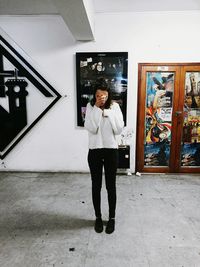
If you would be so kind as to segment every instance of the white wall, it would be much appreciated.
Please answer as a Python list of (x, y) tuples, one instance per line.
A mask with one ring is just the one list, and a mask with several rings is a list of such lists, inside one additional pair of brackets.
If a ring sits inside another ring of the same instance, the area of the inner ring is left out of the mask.
[[(88, 171), (87, 160), (87, 132), (82, 128), (76, 126), (76, 90), (75, 57), (75, 52), (122, 51), (129, 51), (128, 118), (128, 127), (134, 129), (134, 133), (136, 132), (137, 104), (137, 86), (138, 62), (200, 62), (200, 48), (199, 50), (200, 38), (199, 32), (200, 24), (200, 12), (194, 11), (192, 12), (132, 13), (117, 14), (97, 14), (95, 20), (95, 41), (89, 42), (75, 42), (67, 28), (61, 17), (57, 16), (17, 16), (13, 17), (7, 16), (0, 16), (0, 26), (32, 59), (38, 65), (39, 71), (56, 89), (63, 97), (57, 103), (36, 125), (0, 163), (0, 170), (47, 171)], [(131, 170), (135, 171), (135, 137), (131, 146)]]

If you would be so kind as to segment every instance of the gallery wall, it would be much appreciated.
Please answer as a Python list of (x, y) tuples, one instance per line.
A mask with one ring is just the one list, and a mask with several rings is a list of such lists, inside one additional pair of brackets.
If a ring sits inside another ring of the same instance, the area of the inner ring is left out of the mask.
[(200, 12), (192, 11), (188, 12), (165, 12), (125, 13), (100, 13), (95, 16), (95, 41), (87, 42), (76, 42), (72, 36), (63, 20), (60, 16), (0, 16), (0, 26), (3, 30), (27, 55), (41, 75), (63, 96), (53, 107), (26, 135), (0, 163), (0, 170), (11, 171), (54, 171), (87, 172), (88, 168), (87, 162), (88, 138), (87, 132), (81, 127), (77, 127), (76, 116), (76, 75), (75, 52), (128, 52), (129, 61), (128, 78), (127, 128), (133, 130), (133, 136), (131, 140), (131, 172), (135, 171), (135, 140), (137, 112), (138, 63), (145, 62), (200, 62), (200, 51), (199, 47), (200, 39), (199, 33), (200, 23)]

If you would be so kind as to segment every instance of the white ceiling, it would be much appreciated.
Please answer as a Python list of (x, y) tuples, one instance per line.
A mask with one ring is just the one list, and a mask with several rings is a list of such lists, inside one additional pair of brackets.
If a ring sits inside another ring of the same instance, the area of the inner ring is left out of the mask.
[(95, 12), (99, 13), (100, 12), (136, 12), (155, 11), (179, 11), (200, 10), (200, 0), (93, 0), (94, 2)]
[(76, 40), (94, 40), (94, 26), (95, 14), (99, 13), (128, 12), (136, 12), (159, 11), (181, 11), (200, 10), (200, 0), (0, 0), (0, 15), (25, 15), (58, 14), (62, 16), (72, 34)]
[(196, 10), (200, 10), (200, 0), (0, 0), (0, 15), (15, 14), (50, 14), (57, 13), (57, 5), (61, 3), (67, 9), (71, 8), (72, 3), (78, 9), (83, 1), (85, 5), (89, 3), (90, 5), (94, 4), (94, 12), (130, 12), (156, 11), (177, 11)]

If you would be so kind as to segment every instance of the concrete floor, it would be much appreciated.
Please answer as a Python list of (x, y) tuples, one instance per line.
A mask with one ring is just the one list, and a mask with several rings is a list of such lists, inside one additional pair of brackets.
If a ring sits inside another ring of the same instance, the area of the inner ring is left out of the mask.
[[(61, 266), (72, 267), (200, 267), (200, 175), (153, 175), (131, 176), (121, 175), (117, 176), (118, 196), (116, 226), (116, 231), (109, 236), (104, 232), (98, 235), (93, 229), (93, 222), (94, 218), (91, 200), (91, 186), (89, 174), (43, 173), (4, 173), (0, 174), (0, 267), (57, 267)], [(103, 218), (106, 222), (108, 216), (106, 191), (104, 185), (102, 193), (102, 206)]]

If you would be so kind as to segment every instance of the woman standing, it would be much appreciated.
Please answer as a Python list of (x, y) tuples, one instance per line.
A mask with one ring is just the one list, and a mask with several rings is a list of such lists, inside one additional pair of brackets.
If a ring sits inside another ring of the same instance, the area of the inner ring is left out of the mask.
[(103, 226), (101, 210), (101, 192), (103, 168), (104, 166), (106, 187), (108, 196), (109, 214), (109, 219), (106, 228), (106, 233), (111, 234), (115, 229), (116, 192), (116, 175), (118, 159), (118, 144), (115, 136), (120, 134), (124, 126), (123, 117), (121, 110), (118, 104), (112, 101), (111, 97), (111, 93), (104, 79), (102, 78), (97, 80), (94, 89), (94, 95), (92, 101), (87, 104), (85, 122), (84, 127), (88, 130), (89, 136), (89, 147), (88, 160), (92, 181), (92, 199), (96, 217), (94, 229), (97, 233), (101, 233), (103, 230)]

